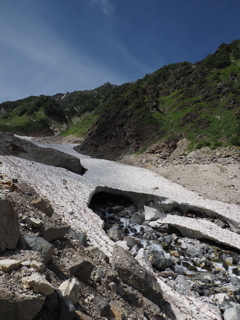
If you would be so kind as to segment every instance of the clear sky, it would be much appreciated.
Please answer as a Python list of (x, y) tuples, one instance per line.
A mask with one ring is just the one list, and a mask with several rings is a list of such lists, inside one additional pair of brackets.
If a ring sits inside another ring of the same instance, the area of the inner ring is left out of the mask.
[(189, 61), (193, 63), (203, 59), (208, 53), (214, 53), (218, 46), (223, 43), (227, 43), (240, 38), (240, 0), (1, 0), (0, 19), (0, 54), (1, 58), (0, 79), (0, 102), (20, 99), (32, 95), (64, 93), (78, 90), (93, 89), (108, 81), (117, 85), (142, 78), (146, 73), (151, 73), (165, 65), (176, 62)]

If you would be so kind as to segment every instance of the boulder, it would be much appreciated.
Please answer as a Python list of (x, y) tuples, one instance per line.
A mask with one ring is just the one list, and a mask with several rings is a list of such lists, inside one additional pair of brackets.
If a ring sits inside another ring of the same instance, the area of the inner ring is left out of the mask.
[(131, 249), (136, 245), (140, 248), (141, 247), (142, 247), (141, 241), (138, 239), (133, 237), (127, 236), (129, 237), (124, 237), (124, 241), (126, 241), (128, 247)]
[(71, 279), (69, 279), (65, 281), (60, 285), (58, 289), (61, 293), (63, 297), (68, 299), (72, 304), (77, 304), (79, 301), (79, 283), (77, 279), (75, 278)]
[(97, 295), (94, 298), (93, 302), (95, 307), (98, 311), (100, 316), (109, 318), (110, 312), (110, 306), (107, 299), (101, 296)]
[(39, 219), (37, 219), (30, 217), (27, 216), (23, 218), (23, 221), (30, 227), (34, 227), (38, 228), (42, 225), (42, 221)]
[(10, 202), (6, 199), (0, 199), (0, 252), (2, 252), (6, 250), (7, 249), (15, 249), (17, 244), (20, 237), (18, 218), (17, 214), (14, 212)]
[(41, 198), (37, 198), (33, 200), (29, 203), (32, 205), (36, 208), (44, 213), (48, 216), (51, 217), (54, 211), (53, 209), (49, 203), (49, 202)]
[(63, 258), (63, 263), (70, 273), (79, 280), (85, 283), (87, 282), (90, 277), (92, 272), (94, 268), (94, 265), (91, 259), (86, 257), (79, 254), (75, 254), (71, 257), (71, 261), (65, 261)]
[(70, 229), (69, 234), (70, 237), (74, 240), (78, 240), (82, 246), (87, 247), (88, 243), (87, 242), (87, 236), (85, 232), (79, 232), (79, 231), (77, 232), (72, 229)]
[(40, 228), (40, 229), (42, 237), (47, 241), (51, 241), (56, 239), (61, 238), (65, 235), (66, 235), (70, 228), (70, 226), (65, 224), (60, 225), (56, 226), (53, 224), (44, 224), (44, 222)]
[(25, 276), (22, 280), (26, 288), (33, 288), (33, 290), (37, 293), (41, 293), (45, 295), (49, 295), (53, 293), (54, 292), (54, 288), (44, 277), (37, 273), (35, 273), (30, 276), (26, 277)]
[(21, 261), (17, 260), (10, 259), (6, 259), (4, 260), (0, 260), (0, 270), (4, 271), (5, 272), (9, 272), (14, 269), (18, 268), (21, 263)]
[(39, 252), (42, 256), (45, 262), (47, 263), (51, 258), (55, 247), (51, 244), (45, 240), (43, 238), (31, 235), (24, 235), (23, 238), (23, 248), (26, 249), (30, 249)]
[(154, 208), (146, 206), (144, 206), (144, 210), (145, 220), (148, 221), (156, 220), (162, 218), (165, 214)]
[(107, 232), (108, 235), (111, 240), (116, 241), (114, 242), (121, 240), (119, 241), (123, 240), (123, 230), (121, 229), (116, 228), (118, 227), (114, 227), (110, 229)]
[(34, 268), (35, 270), (39, 272), (43, 272), (45, 267), (43, 263), (42, 263), (38, 261), (34, 260), (30, 262), (30, 267)]
[(92, 256), (100, 261), (104, 261), (108, 263), (109, 262), (109, 258), (103, 251), (96, 247), (89, 247), (88, 249)]
[(61, 167), (78, 174), (82, 174), (87, 170), (83, 168), (79, 159), (75, 157), (53, 149), (47, 148), (42, 148), (36, 145), (29, 141), (18, 138), (11, 134), (0, 132), (0, 155), (11, 155), (19, 157), (28, 160), (42, 163), (47, 165), (51, 165), (57, 167)]
[(155, 268), (156, 268), (160, 271), (164, 271), (165, 269), (173, 266), (174, 264), (174, 263), (170, 258), (166, 257), (163, 251), (153, 250), (150, 252), (149, 259), (149, 260)]
[(16, 292), (12, 293), (8, 289), (3, 287), (0, 284), (0, 318), (3, 320), (32, 320), (38, 313), (41, 309), (44, 303), (44, 296), (38, 295), (30, 295), (20, 294)]
[(112, 262), (113, 269), (117, 271), (119, 276), (123, 282), (129, 285), (143, 294), (145, 297), (159, 306), (161, 305), (162, 299), (162, 291), (155, 277), (151, 273), (141, 266), (138, 262), (131, 254), (120, 247), (119, 246), (115, 246), (113, 251)]
[(112, 301), (109, 303), (110, 307), (110, 312), (111, 320), (112, 318), (117, 320), (126, 319), (126, 315), (125, 315), (126, 313), (123, 308), (122, 305), (122, 303), (118, 301)]
[(230, 308), (226, 310), (225, 311), (223, 316), (224, 318), (224, 320), (240, 320), (240, 310), (239, 310), (236, 308)]
[(144, 216), (142, 212), (134, 212), (131, 218), (130, 223), (133, 224), (139, 225), (143, 224), (144, 220), (145, 220)]

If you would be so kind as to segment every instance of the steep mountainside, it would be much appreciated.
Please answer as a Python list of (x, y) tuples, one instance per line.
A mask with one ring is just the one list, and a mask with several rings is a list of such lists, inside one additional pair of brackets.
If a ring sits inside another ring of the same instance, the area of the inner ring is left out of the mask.
[(132, 84), (128, 84), (120, 95), (114, 95), (107, 107), (107, 111), (102, 115), (88, 133), (84, 142), (77, 150), (94, 156), (105, 157), (112, 159), (120, 154), (128, 152), (135, 152), (146, 147), (160, 139), (175, 141), (185, 137), (198, 147), (206, 145), (215, 147), (227, 144), (240, 145), (240, 87), (240, 41), (238, 40), (228, 45), (222, 44), (214, 54), (195, 64), (187, 62), (179, 63), (166, 66)]
[(199, 148), (203, 146), (217, 147), (231, 144), (236, 146), (240, 146), (240, 39), (228, 44), (222, 44), (215, 53), (209, 55), (201, 61), (194, 64), (187, 62), (177, 63), (165, 66), (151, 74), (149, 74), (133, 83), (128, 83), (118, 86), (107, 83), (100, 87), (93, 90), (79, 91), (63, 94), (59, 93), (51, 97), (31, 97), (14, 102), (6, 102), (0, 105), (0, 111), (2, 115), (0, 119), (0, 130), (32, 135), (50, 134), (54, 130), (62, 131), (62, 135), (74, 134), (85, 138), (83, 144), (76, 149), (81, 152), (97, 157), (102, 157), (113, 159), (123, 154), (141, 151), (160, 140), (169, 141), (174, 145), (179, 139), (186, 138), (191, 142), (191, 146)]

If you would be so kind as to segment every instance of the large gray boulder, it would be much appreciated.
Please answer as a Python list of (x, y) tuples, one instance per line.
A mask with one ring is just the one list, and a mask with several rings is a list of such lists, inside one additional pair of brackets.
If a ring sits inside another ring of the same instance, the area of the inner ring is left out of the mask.
[(14, 293), (10, 292), (7, 288), (0, 286), (0, 319), (5, 320), (32, 320), (38, 313), (41, 309), (44, 303), (45, 297), (40, 295), (29, 295)]
[(56, 239), (61, 238), (69, 231), (70, 227), (69, 225), (65, 224), (55, 226), (53, 223), (45, 224), (44, 221), (42, 225), (40, 228), (42, 237), (47, 241), (51, 241)]
[(28, 160), (38, 162), (45, 164), (50, 165), (57, 167), (61, 167), (78, 174), (83, 174), (86, 170), (83, 168), (79, 159), (61, 152), (54, 149), (46, 148), (42, 148), (37, 146), (31, 142), (16, 137), (12, 134), (8, 134), (6, 133), (0, 132), (0, 155), (11, 155), (19, 157)]
[(18, 218), (17, 214), (14, 212), (10, 202), (6, 199), (0, 199), (0, 252), (2, 252), (6, 250), (7, 249), (15, 249), (16, 246), (18, 242), (20, 235), (19, 229)]
[(81, 255), (81, 254), (76, 253), (71, 257), (71, 261), (64, 257), (62, 260), (63, 265), (64, 263), (65, 268), (67, 268), (71, 274), (72, 275), (82, 282), (87, 283), (95, 266), (94, 265), (92, 260), (91, 259)]
[(113, 267), (117, 272), (122, 281), (140, 292), (148, 299), (156, 304), (161, 307), (162, 305), (162, 291), (156, 279), (153, 275), (140, 265), (138, 261), (128, 252), (119, 246), (115, 246), (113, 251), (112, 262)]
[(28, 249), (36, 251), (40, 253), (46, 263), (50, 260), (53, 254), (54, 250), (55, 247), (47, 241), (40, 237), (35, 236), (31, 235), (24, 235), (22, 240), (22, 244), (24, 249)]

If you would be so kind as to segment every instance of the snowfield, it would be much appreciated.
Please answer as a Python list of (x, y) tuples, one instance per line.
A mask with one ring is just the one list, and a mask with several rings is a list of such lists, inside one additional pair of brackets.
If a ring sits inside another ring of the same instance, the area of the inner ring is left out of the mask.
[[(87, 169), (86, 173), (82, 176), (75, 174), (64, 169), (45, 165), (11, 156), (0, 156), (0, 173), (7, 176), (9, 179), (16, 178), (21, 182), (25, 182), (31, 185), (37, 192), (40, 196), (49, 200), (56, 213), (67, 223), (71, 225), (72, 229), (86, 232), (88, 238), (91, 245), (98, 247), (110, 257), (112, 253), (115, 243), (106, 234), (103, 229), (103, 222), (88, 206), (89, 202), (97, 187), (106, 187), (130, 192), (143, 193), (166, 198), (165, 203), (166, 207), (175, 204), (180, 204), (183, 208), (189, 206), (193, 208), (199, 208), (220, 217), (224, 217), (230, 221), (234, 222), (236, 226), (240, 225), (240, 213), (239, 206), (220, 202), (207, 199), (172, 182), (149, 170), (105, 160), (82, 156), (73, 150), (73, 145), (52, 145), (50, 146), (66, 153), (79, 157), (83, 166)], [(171, 303), (173, 309), (178, 316), (177, 320), (186, 319), (195, 319), (204, 320), (221, 319), (218, 314), (207, 305), (199, 300), (192, 298), (183, 296), (170, 289), (161, 279), (157, 279), (162, 287), (165, 299)], [(144, 259), (139, 258), (140, 264), (145, 265)]]

